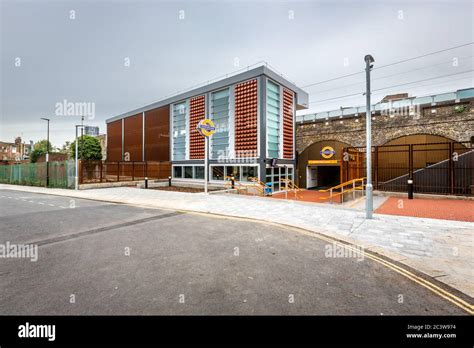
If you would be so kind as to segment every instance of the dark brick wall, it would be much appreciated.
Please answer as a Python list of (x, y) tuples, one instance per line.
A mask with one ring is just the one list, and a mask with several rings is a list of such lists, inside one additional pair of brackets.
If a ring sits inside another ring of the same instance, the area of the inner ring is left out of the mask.
[[(423, 107), (415, 116), (405, 115), (396, 115), (392, 116), (376, 114), (372, 122), (373, 138), (373, 145), (382, 145), (392, 140), (406, 135), (421, 134), (440, 135), (458, 142), (469, 141), (474, 134), (474, 100), (460, 103)], [(347, 118), (340, 123), (341, 119), (329, 120), (323, 120), (296, 125), (296, 147), (299, 154), (312, 144), (324, 140), (337, 140), (355, 146), (365, 146), (365, 113), (358, 118)], [(455, 111), (455, 107), (465, 109), (461, 112)], [(431, 112), (436, 109), (436, 113)]]

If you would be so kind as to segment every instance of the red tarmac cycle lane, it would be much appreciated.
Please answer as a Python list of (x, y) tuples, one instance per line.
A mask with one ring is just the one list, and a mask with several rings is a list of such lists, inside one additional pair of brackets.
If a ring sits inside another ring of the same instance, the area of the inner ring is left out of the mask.
[(375, 213), (393, 215), (410, 216), (415, 217), (441, 219), (461, 221), (474, 222), (474, 200), (437, 199), (416, 198), (410, 201), (406, 198), (390, 197), (377, 209), (376, 208)]

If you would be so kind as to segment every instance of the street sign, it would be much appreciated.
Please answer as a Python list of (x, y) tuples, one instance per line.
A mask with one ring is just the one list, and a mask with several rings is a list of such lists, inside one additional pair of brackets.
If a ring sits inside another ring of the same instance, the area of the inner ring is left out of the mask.
[(208, 137), (215, 133), (216, 129), (216, 128), (212, 120), (208, 119), (204, 119), (200, 121), (197, 126), (197, 130), (204, 136), (207, 138)]
[(98, 136), (99, 134), (99, 127), (93, 126), (85, 126), (84, 129), (85, 135), (94, 136)]
[(213, 121), (209, 119), (204, 119), (199, 122), (197, 126), (197, 130), (204, 136), (205, 140), (205, 171), (204, 175), (205, 187), (205, 193), (209, 192), (208, 191), (208, 176), (209, 178), (208, 169), (209, 164), (208, 166), (209, 158), (208, 160), (209, 152), (209, 138), (215, 133), (216, 129), (215, 125)]
[(334, 149), (330, 146), (325, 146), (320, 152), (321, 156), (326, 159), (329, 159), (334, 156), (335, 152), (336, 153)]

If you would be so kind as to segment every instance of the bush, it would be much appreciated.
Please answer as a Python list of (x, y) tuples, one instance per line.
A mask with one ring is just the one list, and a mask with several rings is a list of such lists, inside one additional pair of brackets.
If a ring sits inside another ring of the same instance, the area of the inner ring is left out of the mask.
[[(102, 152), (100, 143), (98, 139), (94, 137), (87, 135), (82, 136), (84, 137), (78, 137), (77, 142), (78, 140), (78, 158), (84, 160), (102, 160)], [(74, 140), (69, 147), (70, 151), (70, 155), (74, 160), (75, 156), (76, 144)]]

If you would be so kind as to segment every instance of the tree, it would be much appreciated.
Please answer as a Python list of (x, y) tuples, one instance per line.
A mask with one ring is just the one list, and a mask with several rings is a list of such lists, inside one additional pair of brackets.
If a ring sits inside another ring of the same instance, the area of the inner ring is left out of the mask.
[(30, 162), (32, 163), (36, 163), (39, 157), (42, 155), (46, 154), (49, 148), (49, 152), (52, 152), (52, 146), (50, 142), (49, 142), (45, 139), (42, 140), (34, 144), (33, 149), (30, 156)]
[(61, 153), (70, 153), (70, 147), (71, 143), (70, 141), (66, 141), (58, 151)]
[[(77, 138), (78, 144), (78, 158), (85, 160), (102, 160), (102, 155), (101, 146), (99, 141), (96, 137), (88, 136), (90, 135), (86, 135)], [(69, 146), (71, 158), (75, 158), (76, 144), (74, 140)]]

